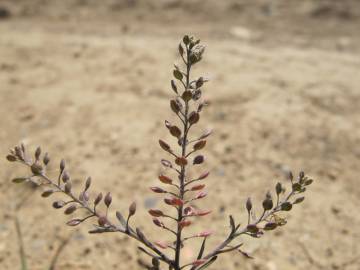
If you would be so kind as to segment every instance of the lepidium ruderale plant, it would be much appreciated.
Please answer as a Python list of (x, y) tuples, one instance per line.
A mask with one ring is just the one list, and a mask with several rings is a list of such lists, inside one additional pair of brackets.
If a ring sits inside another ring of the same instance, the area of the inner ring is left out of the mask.
[[(53, 201), (53, 208), (58, 209), (64, 209), (64, 214), (71, 216), (78, 212), (78, 217), (72, 217), (66, 224), (70, 226), (76, 226), (90, 219), (96, 219), (97, 223), (90, 233), (98, 233), (111, 232), (125, 234), (140, 243), (139, 249), (152, 258), (151, 264), (142, 266), (148, 269), (158, 270), (166, 268), (170, 270), (188, 269), (193, 270), (205, 269), (210, 265), (221, 255), (228, 252), (238, 252), (247, 257), (251, 257), (239, 247), (243, 246), (238, 236), (245, 235), (259, 239), (264, 233), (283, 225), (287, 222), (278, 214), (284, 211), (290, 211), (294, 205), (301, 203), (305, 198), (301, 195), (313, 181), (301, 171), (296, 180), (290, 172), (289, 179), (290, 189), (286, 192), (281, 183), (277, 183), (273, 192), (268, 192), (262, 202), (262, 211), (256, 215), (250, 197), (245, 204), (248, 217), (243, 226), (230, 215), (227, 236), (215, 247), (207, 247), (207, 239), (212, 235), (209, 230), (190, 232), (193, 219), (205, 217), (212, 210), (205, 210), (195, 207), (197, 201), (205, 198), (207, 194), (205, 190), (209, 172), (205, 171), (195, 178), (189, 178), (189, 169), (195, 165), (200, 166), (204, 161), (204, 157), (201, 153), (207, 144), (207, 138), (212, 134), (209, 130), (200, 135), (190, 135), (191, 130), (200, 120), (200, 116), (206, 106), (202, 98), (202, 90), (207, 81), (204, 77), (195, 78), (191, 77), (192, 68), (202, 60), (205, 48), (197, 39), (185, 35), (178, 47), (179, 54), (183, 63), (183, 69), (176, 65), (173, 71), (174, 80), (171, 81), (171, 87), (175, 94), (174, 98), (170, 100), (171, 111), (176, 115), (177, 123), (171, 123), (165, 120), (165, 125), (178, 144), (178, 149), (173, 149), (169, 143), (159, 139), (160, 147), (165, 151), (168, 157), (161, 160), (161, 164), (166, 168), (165, 173), (158, 176), (160, 186), (150, 187), (151, 191), (164, 196), (164, 203), (170, 207), (167, 212), (155, 208), (148, 211), (152, 218), (154, 224), (166, 233), (170, 233), (174, 238), (173, 242), (152, 241), (138, 228), (131, 223), (131, 217), (136, 213), (136, 203), (130, 204), (127, 215), (123, 216), (120, 212), (116, 212), (115, 222), (108, 214), (108, 210), (112, 203), (111, 193), (99, 193), (92, 198), (89, 191), (92, 181), (89, 176), (84, 182), (84, 186), (78, 195), (73, 189), (72, 181), (64, 160), (60, 162), (58, 178), (54, 179), (47, 174), (47, 169), (50, 159), (48, 153), (42, 154), (40, 146), (36, 150), (32, 159), (23, 144), (13, 147), (7, 157), (9, 161), (22, 163), (30, 168), (30, 175), (13, 179), (15, 183), (29, 181), (45, 188), (41, 197), (49, 197), (55, 193), (64, 193), (64, 200)], [(202, 242), (196, 258), (192, 261), (185, 262), (181, 259), (182, 247), (197, 239)]]

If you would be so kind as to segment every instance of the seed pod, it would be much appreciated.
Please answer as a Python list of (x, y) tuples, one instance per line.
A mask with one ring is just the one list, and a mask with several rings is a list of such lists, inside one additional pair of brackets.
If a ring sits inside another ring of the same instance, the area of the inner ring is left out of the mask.
[(73, 204), (71, 205), (65, 209), (64, 214), (69, 215), (76, 211), (77, 208), (75, 204)]
[(42, 175), (44, 171), (42, 165), (37, 162), (33, 163), (31, 166), (31, 170), (34, 175)]
[(181, 130), (176, 126), (171, 126), (169, 129), (170, 132), (172, 136), (179, 138), (181, 135)]
[(95, 206), (100, 203), (103, 197), (103, 194), (100, 192), (97, 196), (95, 200), (94, 199), (94, 204)]
[(85, 186), (85, 191), (87, 191), (91, 185), (91, 181), (92, 181), (91, 177), (89, 177), (86, 179)]
[(69, 175), (68, 171), (63, 171), (62, 175), (62, 179), (64, 183), (68, 182), (70, 179), (70, 173)]
[(176, 114), (178, 114), (180, 110), (180, 108), (178, 104), (175, 100), (171, 100), (170, 103), (171, 110)]
[(66, 164), (65, 166), (65, 161), (63, 158), (60, 163), (60, 171), (63, 172), (63, 169), (64, 171)]
[(172, 183), (172, 179), (164, 175), (159, 175), (159, 177), (158, 177), (161, 182), (166, 184), (170, 184)]
[(153, 222), (156, 226), (161, 227), (163, 227), (163, 223), (158, 219), (157, 218), (153, 218)]
[(112, 201), (112, 197), (110, 192), (108, 192), (105, 197), (104, 200), (105, 205), (108, 207), (109, 207)]
[(54, 191), (52, 190), (48, 190), (44, 191), (41, 195), (43, 197), (48, 197), (54, 193)]
[(197, 89), (193, 91), (192, 94), (192, 100), (197, 101), (201, 98), (202, 94), (202, 91), (199, 89)]
[(156, 217), (160, 217), (164, 216), (163, 212), (160, 210), (155, 209), (151, 209), (148, 211), (151, 216)]
[(190, 226), (192, 223), (190, 220), (183, 220), (179, 222), (180, 227), (182, 228)]
[(153, 192), (158, 193), (166, 193), (166, 191), (161, 188), (157, 187), (152, 187), (150, 188)]
[(193, 165), (198, 165), (203, 163), (205, 159), (203, 155), (199, 155), (195, 157), (193, 161)]
[(174, 206), (182, 206), (184, 203), (181, 199), (173, 197), (174, 198), (165, 198), (164, 201), (166, 204)]
[(15, 149), (15, 153), (17, 157), (17, 158), (23, 161), (24, 159), (24, 153), (20, 147), (19, 146), (15, 146), (14, 151)]
[(207, 192), (203, 191), (199, 192), (196, 196), (195, 199), (201, 199), (207, 196)]
[(184, 49), (181, 44), (181, 42), (178, 47), (179, 53), (182, 57), (184, 53)]
[(83, 194), (83, 200), (87, 202), (88, 200), (89, 202), (90, 197), (88, 192), (86, 191), (84, 191)]
[(196, 185), (191, 188), (191, 191), (195, 191), (202, 190), (205, 186), (205, 184), (198, 184), (200, 185)]
[(196, 82), (196, 88), (201, 88), (199, 87), (203, 86), (204, 80), (203, 76), (202, 78), (201, 76)]
[(170, 161), (163, 159), (162, 158), (161, 162), (163, 166), (170, 168), (172, 168), (172, 163)]
[(199, 113), (198, 113), (194, 111), (190, 113), (189, 118), (189, 122), (191, 125), (196, 124), (199, 120), (200, 116)]
[(300, 197), (296, 199), (293, 203), (294, 204), (298, 204), (304, 201), (305, 197)]
[(40, 158), (41, 153), (41, 149), (40, 146), (38, 146), (35, 152), (35, 159), (38, 161)]
[(81, 219), (73, 219), (69, 221), (66, 223), (68, 226), (75, 226), (79, 225), (82, 221)]
[(255, 233), (254, 234), (258, 232), (259, 232), (259, 228), (254, 224), (250, 224), (247, 226), (247, 230), (251, 233)]
[(108, 223), (107, 217), (105, 216), (100, 216), (98, 219), (98, 223), (100, 227), (102, 227)]
[(178, 157), (175, 159), (175, 163), (180, 166), (186, 166), (188, 163), (186, 158), (184, 157)]
[(246, 208), (249, 213), (250, 213), (250, 212), (252, 208), (252, 203), (250, 198), (248, 198), (246, 202)]
[(206, 178), (207, 178), (210, 173), (211, 172), (205, 172), (201, 174), (197, 179), (198, 180), (202, 180)]
[(313, 179), (309, 179), (305, 181), (304, 184), (306, 186), (307, 186), (313, 183)]
[(273, 201), (270, 194), (268, 193), (264, 201), (263, 202), (263, 207), (265, 211), (269, 210), (273, 208)]
[(134, 201), (129, 207), (129, 217), (133, 216), (136, 212), (136, 204)]
[(265, 230), (273, 230), (277, 227), (277, 223), (273, 222), (269, 222), (265, 224), (264, 229)]
[(191, 264), (196, 267), (204, 264), (207, 260), (203, 259), (199, 259), (194, 261), (191, 263)]
[(290, 171), (288, 176), (290, 181), (293, 181), (293, 175), (291, 171)]
[(284, 211), (290, 211), (292, 208), (292, 204), (289, 202), (285, 202), (281, 204), (281, 210)]
[(159, 140), (159, 143), (162, 149), (168, 152), (172, 151), (171, 150), (170, 146), (165, 142), (163, 140)]
[(67, 182), (66, 182), (64, 190), (65, 190), (65, 193), (70, 194), (71, 192), (72, 185), (70, 181), (69, 181)]
[(178, 92), (176, 84), (174, 80), (171, 80), (171, 86), (173, 91), (177, 94), (178, 94)]
[(190, 42), (190, 37), (187, 35), (186, 34), (183, 38), (183, 41), (185, 45), (188, 45)]
[(301, 191), (302, 188), (301, 184), (297, 183), (294, 183), (292, 186), (292, 190), (295, 191)]
[(48, 153), (46, 152), (43, 158), (43, 163), (46, 165), (44, 166), (48, 165), (49, 161), (50, 163), (50, 158)]
[(24, 182), (29, 178), (25, 177), (20, 177), (12, 179), (12, 182), (16, 184), (19, 184)]
[(183, 79), (183, 75), (180, 70), (175, 69), (173, 72), (173, 76), (178, 80), (181, 81)]
[(196, 235), (199, 237), (207, 237), (211, 235), (212, 235), (212, 231), (204, 231)]
[(189, 90), (185, 90), (187, 91), (184, 91), (182, 95), (182, 99), (186, 102), (187, 102), (192, 99), (192, 92)]
[(276, 194), (279, 195), (282, 191), (282, 186), (280, 182), (279, 181), (276, 185), (275, 190), (276, 190)]
[(200, 210), (196, 211), (195, 215), (198, 216), (205, 216), (211, 213), (213, 211), (209, 210)]
[(163, 249), (164, 249), (168, 248), (168, 244), (164, 243), (166, 242), (161, 241), (158, 241), (154, 242), (156, 245)]
[(299, 174), (299, 178), (301, 179), (305, 177), (305, 174), (302, 170)]
[(54, 207), (52, 208), (58, 209), (62, 208), (66, 203), (64, 201), (60, 200), (58, 201), (53, 202), (52, 206)]
[(196, 151), (200, 150), (204, 148), (206, 144), (206, 140), (202, 140), (194, 144), (193, 149)]
[(7, 160), (11, 162), (15, 162), (17, 160), (16, 156), (12, 155), (13, 154), (8, 154), (6, 157)]

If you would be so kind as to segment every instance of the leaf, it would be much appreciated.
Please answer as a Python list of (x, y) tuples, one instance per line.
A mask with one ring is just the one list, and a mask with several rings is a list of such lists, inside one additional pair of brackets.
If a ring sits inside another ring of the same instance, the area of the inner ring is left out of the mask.
[(197, 259), (201, 259), (203, 255), (205, 249), (205, 245), (206, 243), (207, 237), (204, 237), (201, 247), (199, 253), (197, 257)]

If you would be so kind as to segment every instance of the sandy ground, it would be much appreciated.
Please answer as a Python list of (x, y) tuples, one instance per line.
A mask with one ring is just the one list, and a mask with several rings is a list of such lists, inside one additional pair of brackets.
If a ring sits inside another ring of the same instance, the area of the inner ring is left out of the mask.
[[(159, 197), (150, 193), (147, 188), (157, 183), (156, 177), (161, 168), (158, 161), (165, 156), (157, 145), (158, 138), (171, 139), (163, 126), (164, 119), (175, 121), (168, 107), (168, 101), (172, 94), (169, 84), (173, 62), (180, 62), (176, 54), (177, 44), (183, 34), (189, 32), (200, 37), (207, 46), (204, 62), (195, 69), (195, 75), (203, 74), (212, 79), (203, 92), (211, 102), (194, 133), (199, 134), (203, 128), (213, 128), (215, 132), (206, 149), (206, 166), (213, 173), (207, 181), (210, 193), (201, 205), (213, 209), (213, 215), (195, 223), (194, 230), (212, 229), (216, 232), (209, 244), (214, 245), (226, 235), (229, 213), (245, 221), (244, 202), (249, 195), (260, 203), (262, 196), (280, 180), (285, 182), (285, 173), (291, 168), (295, 173), (302, 169), (316, 179), (303, 204), (287, 214), (288, 224), (274, 233), (268, 233), (261, 239), (244, 239), (244, 249), (256, 258), (250, 261), (237, 254), (226, 255), (209, 269), (218, 270), (247, 269), (261, 270), (310, 269), (360, 269), (360, 220), (358, 212), (360, 201), (359, 175), (360, 149), (360, 96), (359, 19), (360, 5), (358, 1), (256, 1), (104, 1), (101, 5), (94, 1), (69, 1), (0, 1), (0, 6), (10, 11), (10, 16), (0, 18), (0, 155), (4, 157), (10, 147), (22, 141), (33, 150), (39, 144), (52, 155), (51, 174), (56, 177), (58, 161), (63, 157), (67, 160), (77, 188), (81, 187), (80, 180), (91, 174), (94, 180), (94, 191), (113, 191), (114, 203), (111, 214), (118, 210), (125, 212), (131, 201), (137, 200), (139, 210), (134, 220), (153, 239), (167, 239), (152, 224), (147, 212), (148, 207), (163, 206)], [(138, 269), (138, 258), (146, 259), (136, 251), (136, 243), (120, 235), (87, 235), (91, 222), (78, 229), (59, 258), (58, 269)], [(51, 199), (44, 199), (35, 194), (30, 196), (18, 214), (23, 234), (29, 269), (46, 269), (57, 247), (74, 230), (63, 225), (67, 221), (62, 213), (51, 209)], [(32, 190), (27, 187), (17, 187), (9, 183), (12, 177), (27, 174), (20, 165), (9, 164), (3, 157), (0, 161), (0, 269), (20, 269), (18, 242), (14, 224), (14, 206)], [(184, 249), (184, 260), (192, 260), (199, 245), (195, 242)]]

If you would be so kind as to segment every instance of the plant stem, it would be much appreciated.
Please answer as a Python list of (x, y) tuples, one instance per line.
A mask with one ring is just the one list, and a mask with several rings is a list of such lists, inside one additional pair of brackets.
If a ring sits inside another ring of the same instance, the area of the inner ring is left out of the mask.
[[(176, 241), (175, 256), (175, 270), (180, 270), (180, 264), (181, 244), (182, 242), (181, 237), (182, 229), (179, 223), (183, 218), (183, 206), (181, 205), (178, 209), (178, 220)], [(183, 139), (181, 147), (182, 147), (182, 157), (185, 157), (186, 155), (187, 137), (189, 128), (188, 117), (189, 109), (189, 105), (188, 101), (185, 101), (185, 107), (183, 127)], [(181, 168), (179, 180), (180, 182), (179, 197), (182, 201), (184, 199), (185, 189), (185, 183), (186, 169), (184, 165)], [(186, 77), (185, 91), (189, 89), (190, 73), (191, 66), (189, 57), (190, 53), (190, 50), (188, 46), (186, 46), (187, 55), (186, 68), (187, 68)]]

